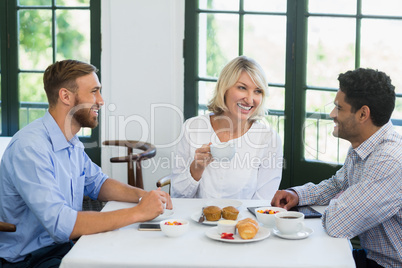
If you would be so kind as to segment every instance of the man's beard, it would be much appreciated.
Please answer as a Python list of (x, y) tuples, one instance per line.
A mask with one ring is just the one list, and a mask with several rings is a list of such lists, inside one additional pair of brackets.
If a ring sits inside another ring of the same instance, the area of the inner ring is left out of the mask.
[[(81, 127), (85, 127), (94, 128), (98, 125), (98, 121), (96, 116), (91, 116), (91, 108), (85, 108), (89, 105), (80, 104), (80, 102), (78, 98), (76, 98), (75, 105), (76, 108), (79, 104), (82, 108), (77, 109), (73, 114), (73, 118), (78, 122)], [(96, 107), (96, 105), (95, 105), (91, 107)]]

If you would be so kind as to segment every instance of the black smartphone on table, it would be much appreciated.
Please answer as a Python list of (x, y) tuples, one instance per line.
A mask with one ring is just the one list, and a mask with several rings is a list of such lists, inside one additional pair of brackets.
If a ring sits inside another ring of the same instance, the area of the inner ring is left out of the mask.
[(310, 206), (297, 206), (292, 208), (288, 211), (297, 211), (303, 213), (305, 216), (305, 218), (319, 218), (323, 215), (322, 214)]
[(159, 223), (140, 223), (139, 226), (138, 230), (141, 231), (159, 231), (161, 230), (160, 225)]
[[(297, 206), (292, 208), (288, 211), (297, 211), (303, 213), (305, 216), (305, 218), (319, 218), (323, 215), (322, 214), (310, 206)], [(254, 207), (249, 207), (247, 208), (255, 217), (255, 209), (261, 207), (265, 207), (263, 206), (258, 206)]]

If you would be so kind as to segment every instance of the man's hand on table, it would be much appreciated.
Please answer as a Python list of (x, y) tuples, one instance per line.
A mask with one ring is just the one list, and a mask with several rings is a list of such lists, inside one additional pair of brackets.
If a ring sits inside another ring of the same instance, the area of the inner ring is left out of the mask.
[(170, 210), (173, 208), (172, 201), (169, 194), (165, 192), (158, 188), (157, 190), (153, 190), (146, 193), (140, 200), (137, 206), (144, 218), (142, 221), (145, 221), (153, 219), (163, 213), (165, 208)]
[(292, 190), (278, 190), (275, 194), (271, 202), (272, 206), (285, 208), (287, 210), (291, 209), (292, 207), (297, 206), (299, 202), (299, 198), (296, 192)]
[(164, 203), (164, 208), (171, 210), (173, 209), (173, 206), (171, 198), (169, 194), (161, 190), (160, 186), (157, 190), (158, 192), (161, 196), (161, 197), (165, 199), (165, 201), (161, 201)]

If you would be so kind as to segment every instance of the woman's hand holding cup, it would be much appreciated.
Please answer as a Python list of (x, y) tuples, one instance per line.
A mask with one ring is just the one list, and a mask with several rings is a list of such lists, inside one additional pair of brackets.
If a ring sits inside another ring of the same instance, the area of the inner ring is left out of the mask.
[(203, 173), (205, 169), (213, 160), (213, 159), (210, 152), (210, 147), (211, 143), (207, 144), (203, 144), (201, 148), (196, 149), (194, 159), (190, 167), (190, 172), (193, 178), (198, 181), (200, 180)]
[(217, 161), (228, 162), (234, 157), (236, 150), (235, 145), (231, 142), (225, 142), (227, 143), (213, 144), (210, 147), (210, 151), (213, 159)]

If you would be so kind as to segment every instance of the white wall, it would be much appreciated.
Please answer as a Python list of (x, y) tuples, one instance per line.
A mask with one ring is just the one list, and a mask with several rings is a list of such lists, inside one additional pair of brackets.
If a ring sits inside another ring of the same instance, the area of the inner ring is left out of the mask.
[[(102, 0), (102, 62), (101, 71), (102, 92), (105, 103), (101, 113), (101, 140), (124, 139), (141, 140), (153, 143), (157, 146), (157, 153), (155, 159), (144, 161), (144, 188), (148, 190), (155, 189), (156, 181), (161, 177), (170, 173), (171, 163), (171, 153), (174, 148), (175, 141), (179, 135), (182, 121), (184, 82), (183, 50), (182, 45), (184, 37), (184, 0)], [(109, 160), (111, 156), (123, 156), (125, 152), (115, 147), (102, 147), (102, 169), (111, 177), (127, 183), (126, 164), (111, 164)]]

